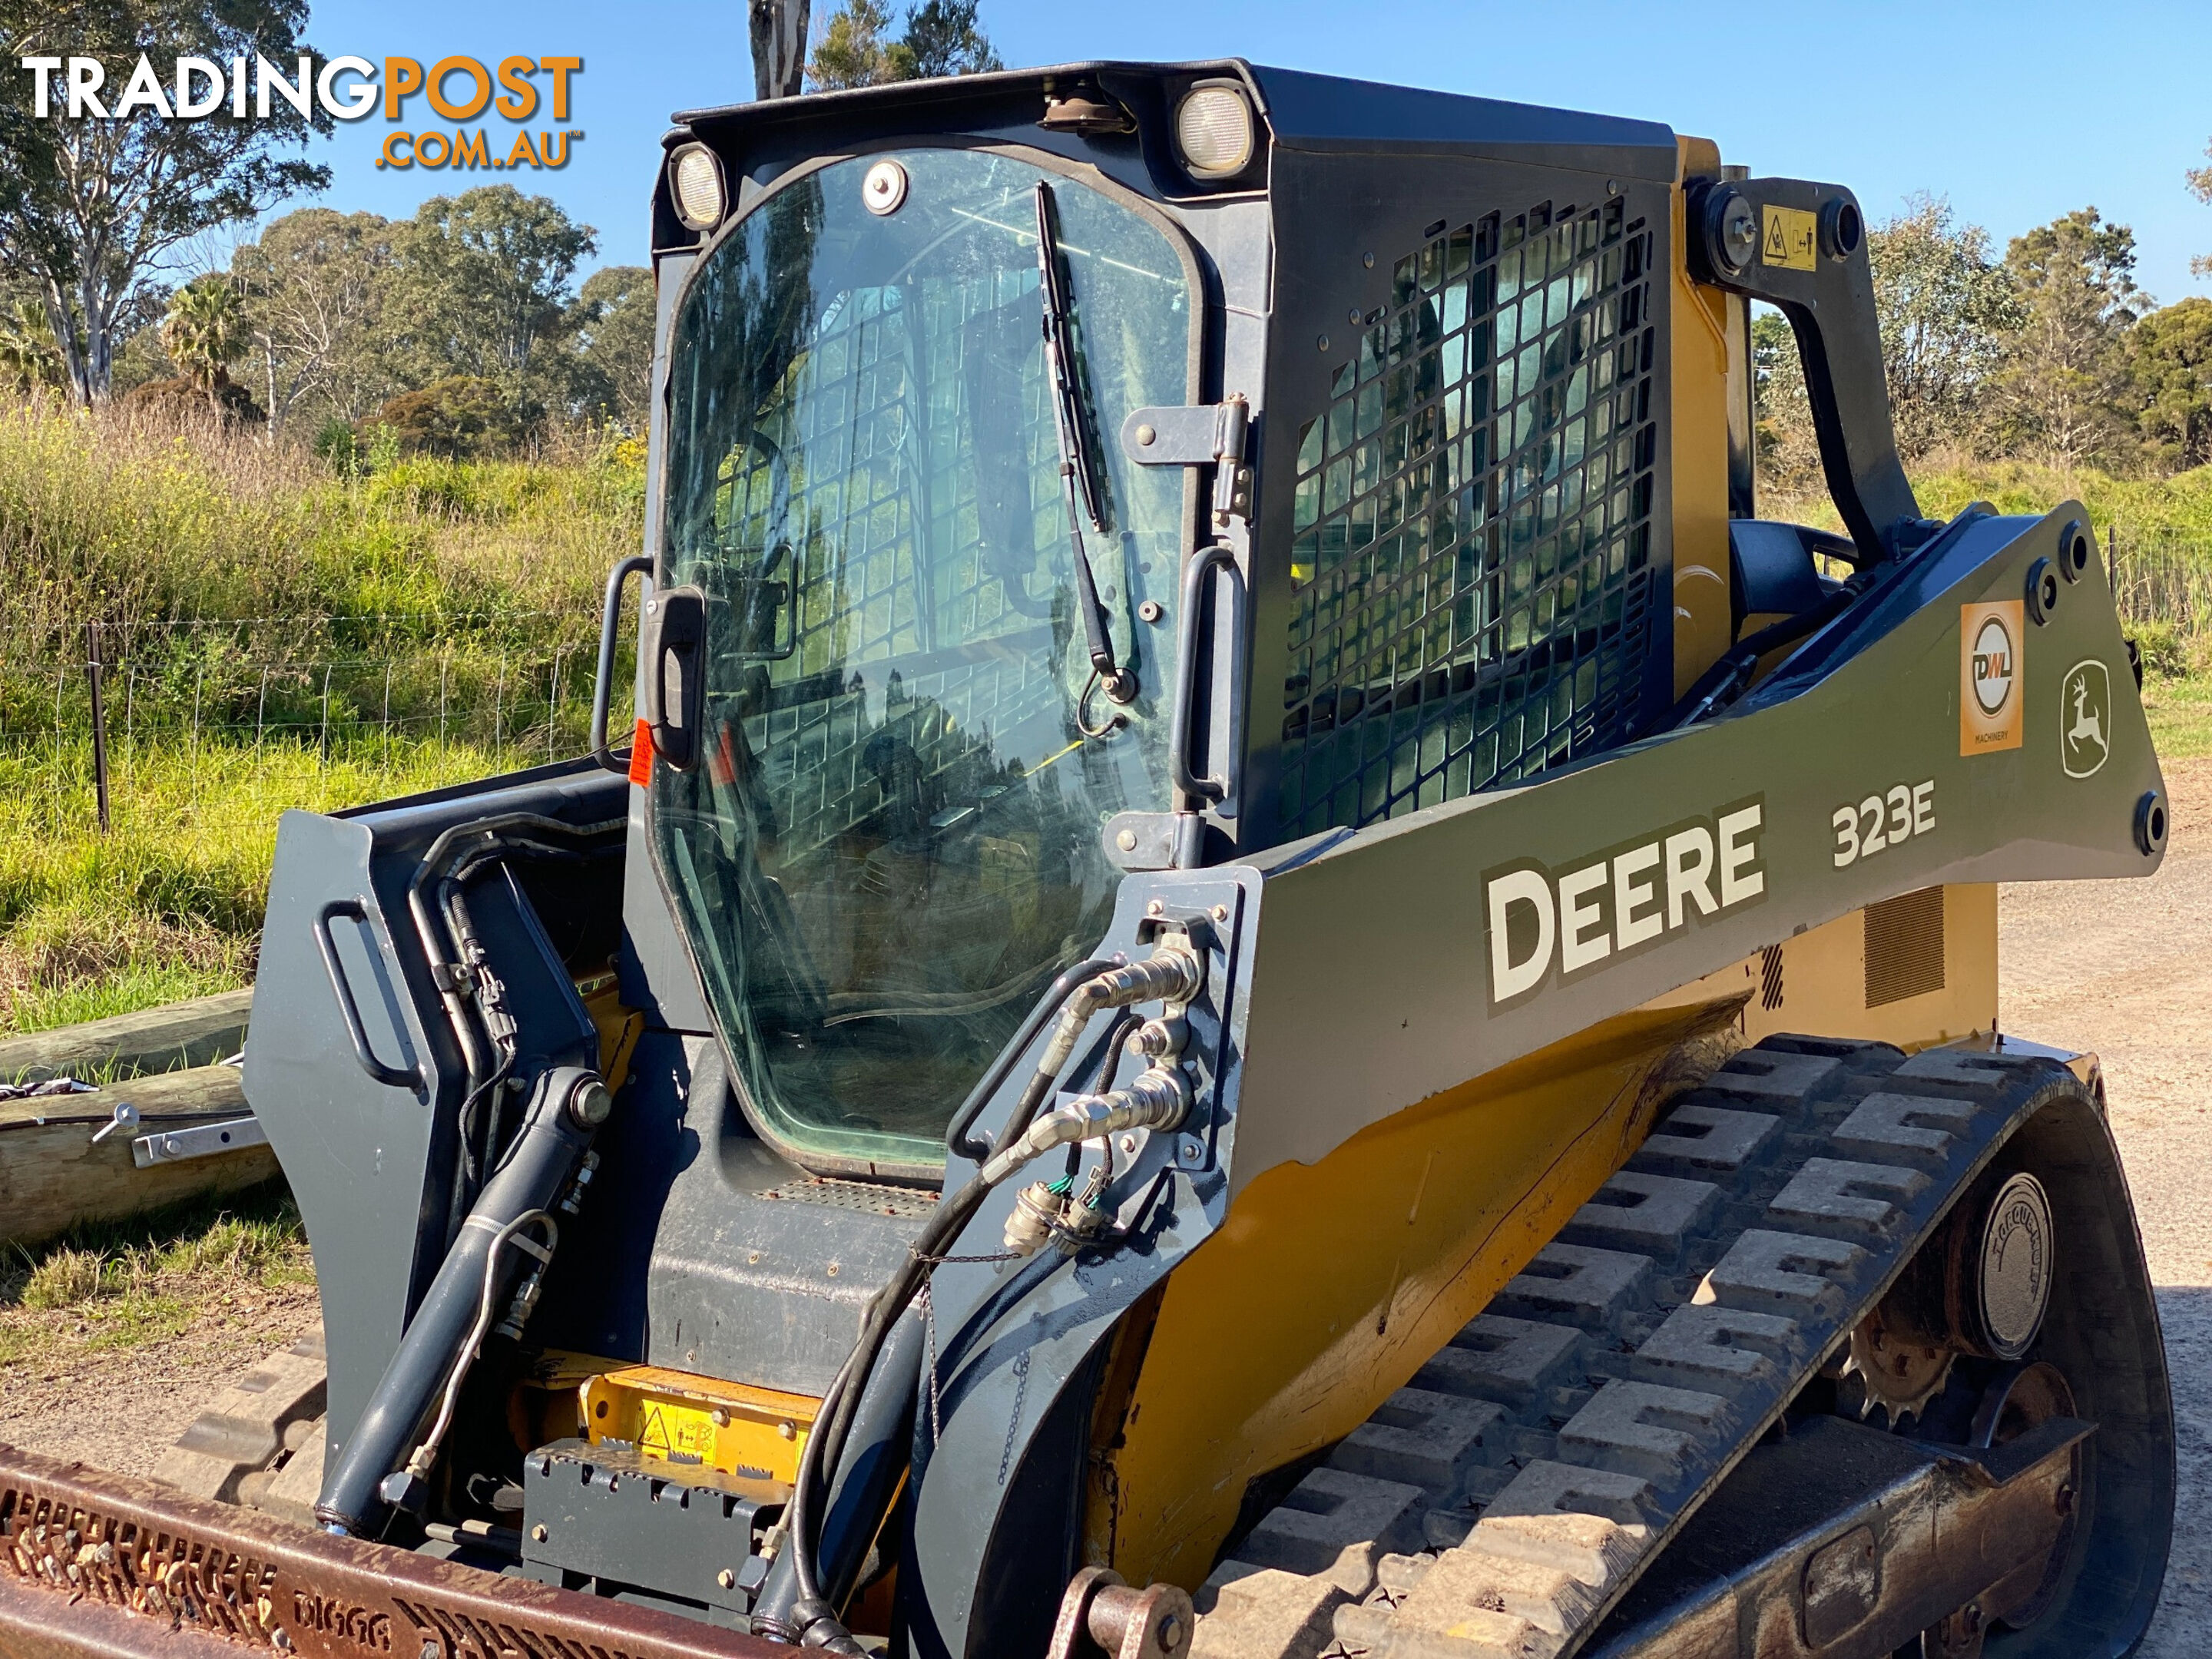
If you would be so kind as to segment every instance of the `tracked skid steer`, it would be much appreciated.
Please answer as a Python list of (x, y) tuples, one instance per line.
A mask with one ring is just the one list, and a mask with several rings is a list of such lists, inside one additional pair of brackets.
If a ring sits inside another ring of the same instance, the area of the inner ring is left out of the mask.
[[(1753, 174), (1656, 125), (1219, 63), (1007, 72), (688, 113), (667, 139), (652, 208), (659, 311), (646, 547), (610, 579), (592, 755), (468, 787), (281, 825), (246, 1061), (245, 1090), (297, 1196), (315, 1255), (324, 1331), (222, 1393), (151, 1479), (0, 1455), (0, 1651), (618, 1659), (816, 1649), (936, 1659), (1741, 1659), (2124, 1655), (2157, 1603), (2175, 1504), (2174, 1432), (2158, 1320), (2095, 1058), (1998, 1031), (1998, 883), (2149, 875), (2164, 853), (2167, 805), (2106, 568), (2083, 507), (1924, 518), (1893, 441), (1862, 210), (1841, 186)], [(1748, 314), (1763, 302), (1793, 325), (1838, 531), (1756, 517)], [(609, 739), (610, 684), (633, 636), (639, 719)]]

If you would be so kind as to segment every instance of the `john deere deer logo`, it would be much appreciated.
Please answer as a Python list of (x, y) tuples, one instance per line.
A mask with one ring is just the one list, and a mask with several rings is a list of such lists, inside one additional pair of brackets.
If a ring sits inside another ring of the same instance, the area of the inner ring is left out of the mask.
[(2075, 664), (2063, 681), (2060, 727), (2062, 763), (2068, 776), (2088, 778), (2102, 768), (2109, 756), (2111, 715), (2109, 672), (2103, 661), (2092, 659)]

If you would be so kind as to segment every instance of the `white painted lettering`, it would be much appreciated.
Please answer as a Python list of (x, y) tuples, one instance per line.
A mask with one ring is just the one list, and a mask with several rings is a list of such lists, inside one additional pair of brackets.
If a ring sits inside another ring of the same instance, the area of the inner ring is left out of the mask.
[(1758, 857), (1758, 848), (1747, 838), (1759, 828), (1763, 814), (1762, 805), (1756, 803), (1718, 817), (1721, 902), (1724, 908), (1759, 896), (1764, 892), (1764, 870), (1751, 868)]
[(1607, 883), (1607, 864), (1603, 860), (1559, 878), (1558, 883), (1560, 930), (1560, 962), (1562, 973), (1571, 973), (1603, 959), (1613, 951), (1610, 938), (1605, 930), (1602, 905), (1594, 896)]
[(1912, 789), (1912, 829), (1915, 835), (1930, 832), (1936, 827), (1933, 799), (1934, 782), (1930, 779), (1916, 785)]
[(1667, 834), (1603, 856), (1587, 856), (1564, 872), (1533, 864), (1485, 878), (1492, 1004), (1517, 1000), (1547, 982), (1555, 963), (1563, 981), (1741, 905), (1757, 902), (1767, 885), (1759, 843), (1764, 820), (1763, 802), (1756, 799), (1715, 818), (1693, 818)]
[(1686, 899), (1701, 916), (1712, 915), (1717, 908), (1711, 887), (1715, 848), (1711, 830), (1699, 824), (1667, 837), (1665, 844), (1667, 925), (1670, 931), (1684, 926)]
[[(1640, 943), (1661, 936), (1666, 926), (1655, 882), (1648, 878), (1639, 882), (1635, 878), (1640, 872), (1655, 870), (1660, 863), (1660, 846), (1656, 841), (1618, 855), (1613, 862), (1614, 934), (1616, 947), (1624, 951)], [(1637, 914), (1639, 906), (1650, 906), (1650, 914), (1640, 916)]]
[[(1490, 881), (1487, 889), (1492, 1000), (1501, 1003), (1539, 985), (1549, 970), (1554, 947), (1556, 927), (1552, 889), (1541, 869), (1514, 871)], [(1512, 961), (1509, 925), (1512, 908), (1516, 904), (1527, 906), (1535, 914), (1535, 941), (1527, 957), (1517, 963)]]

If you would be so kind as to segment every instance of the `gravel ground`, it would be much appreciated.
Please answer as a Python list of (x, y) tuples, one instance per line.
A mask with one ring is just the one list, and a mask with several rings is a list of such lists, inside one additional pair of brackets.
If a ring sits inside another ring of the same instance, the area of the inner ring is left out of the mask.
[(2167, 771), (2173, 823), (2168, 857), (2151, 879), (2051, 884), (2005, 889), (2001, 906), (2002, 1029), (2028, 1039), (2095, 1050), (2106, 1066), (2111, 1118), (2137, 1207), (2163, 1323), (2178, 1422), (2180, 1484), (2176, 1537), (2162, 1601), (2142, 1659), (2199, 1659), (2212, 1650), (2212, 1223), (2203, 1197), (2212, 1170), (2212, 761), (2179, 763)]
[[(2212, 1165), (2212, 951), (2203, 948), (2212, 923), (2212, 760), (2179, 764), (2168, 773), (2173, 823), (2172, 851), (2158, 875), (2150, 879), (2008, 887), (2002, 902), (2002, 1028), (2027, 1038), (2097, 1051), (2106, 1067), (2112, 1117), (2140, 1215), (2165, 1327), (2179, 1425), (2180, 1506), (2166, 1593), (2142, 1659), (2197, 1659), (2212, 1650), (2212, 1223), (2202, 1197)], [(180, 1337), (138, 1353), (81, 1357), (66, 1372), (23, 1368), (0, 1382), (0, 1441), (141, 1473), (191, 1420), (203, 1399), (314, 1322), (311, 1293), (266, 1297), (252, 1322), (216, 1307)]]

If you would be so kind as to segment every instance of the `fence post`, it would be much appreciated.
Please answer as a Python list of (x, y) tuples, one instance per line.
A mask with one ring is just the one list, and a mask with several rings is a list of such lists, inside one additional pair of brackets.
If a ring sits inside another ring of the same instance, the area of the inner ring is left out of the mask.
[(383, 712), (383, 769), (387, 776), (390, 769), (391, 725), (390, 704), (393, 662), (388, 657), (384, 690)]
[(198, 796), (198, 756), (200, 741), (205, 668), (203, 664), (196, 678), (191, 751), (191, 801), (196, 807)]
[(556, 757), (556, 733), (560, 688), (560, 678), (564, 647), (557, 647), (551, 671), (549, 705), (547, 755), (549, 762)]
[(103, 669), (100, 623), (96, 621), (87, 623), (87, 668), (89, 690), (94, 766), (99, 828), (103, 835), (109, 831), (111, 823), (109, 783), (103, 696)]
[(495, 765), (499, 764), (503, 750), (502, 720), (503, 714), (503, 690), (507, 663), (506, 654), (502, 652), (495, 689)]
[(327, 663), (321, 696), (321, 720), (319, 741), (319, 764), (326, 770), (330, 763), (329, 734), (330, 700), (329, 690), (332, 665)]
[(442, 752), (447, 740), (447, 673), (449, 664), (449, 653), (441, 652), (440, 662), (440, 690), (438, 722), (439, 747)]
[(261, 675), (257, 710), (256, 747), (257, 753), (263, 745), (265, 720), (266, 688), (270, 671), (265, 664)]

